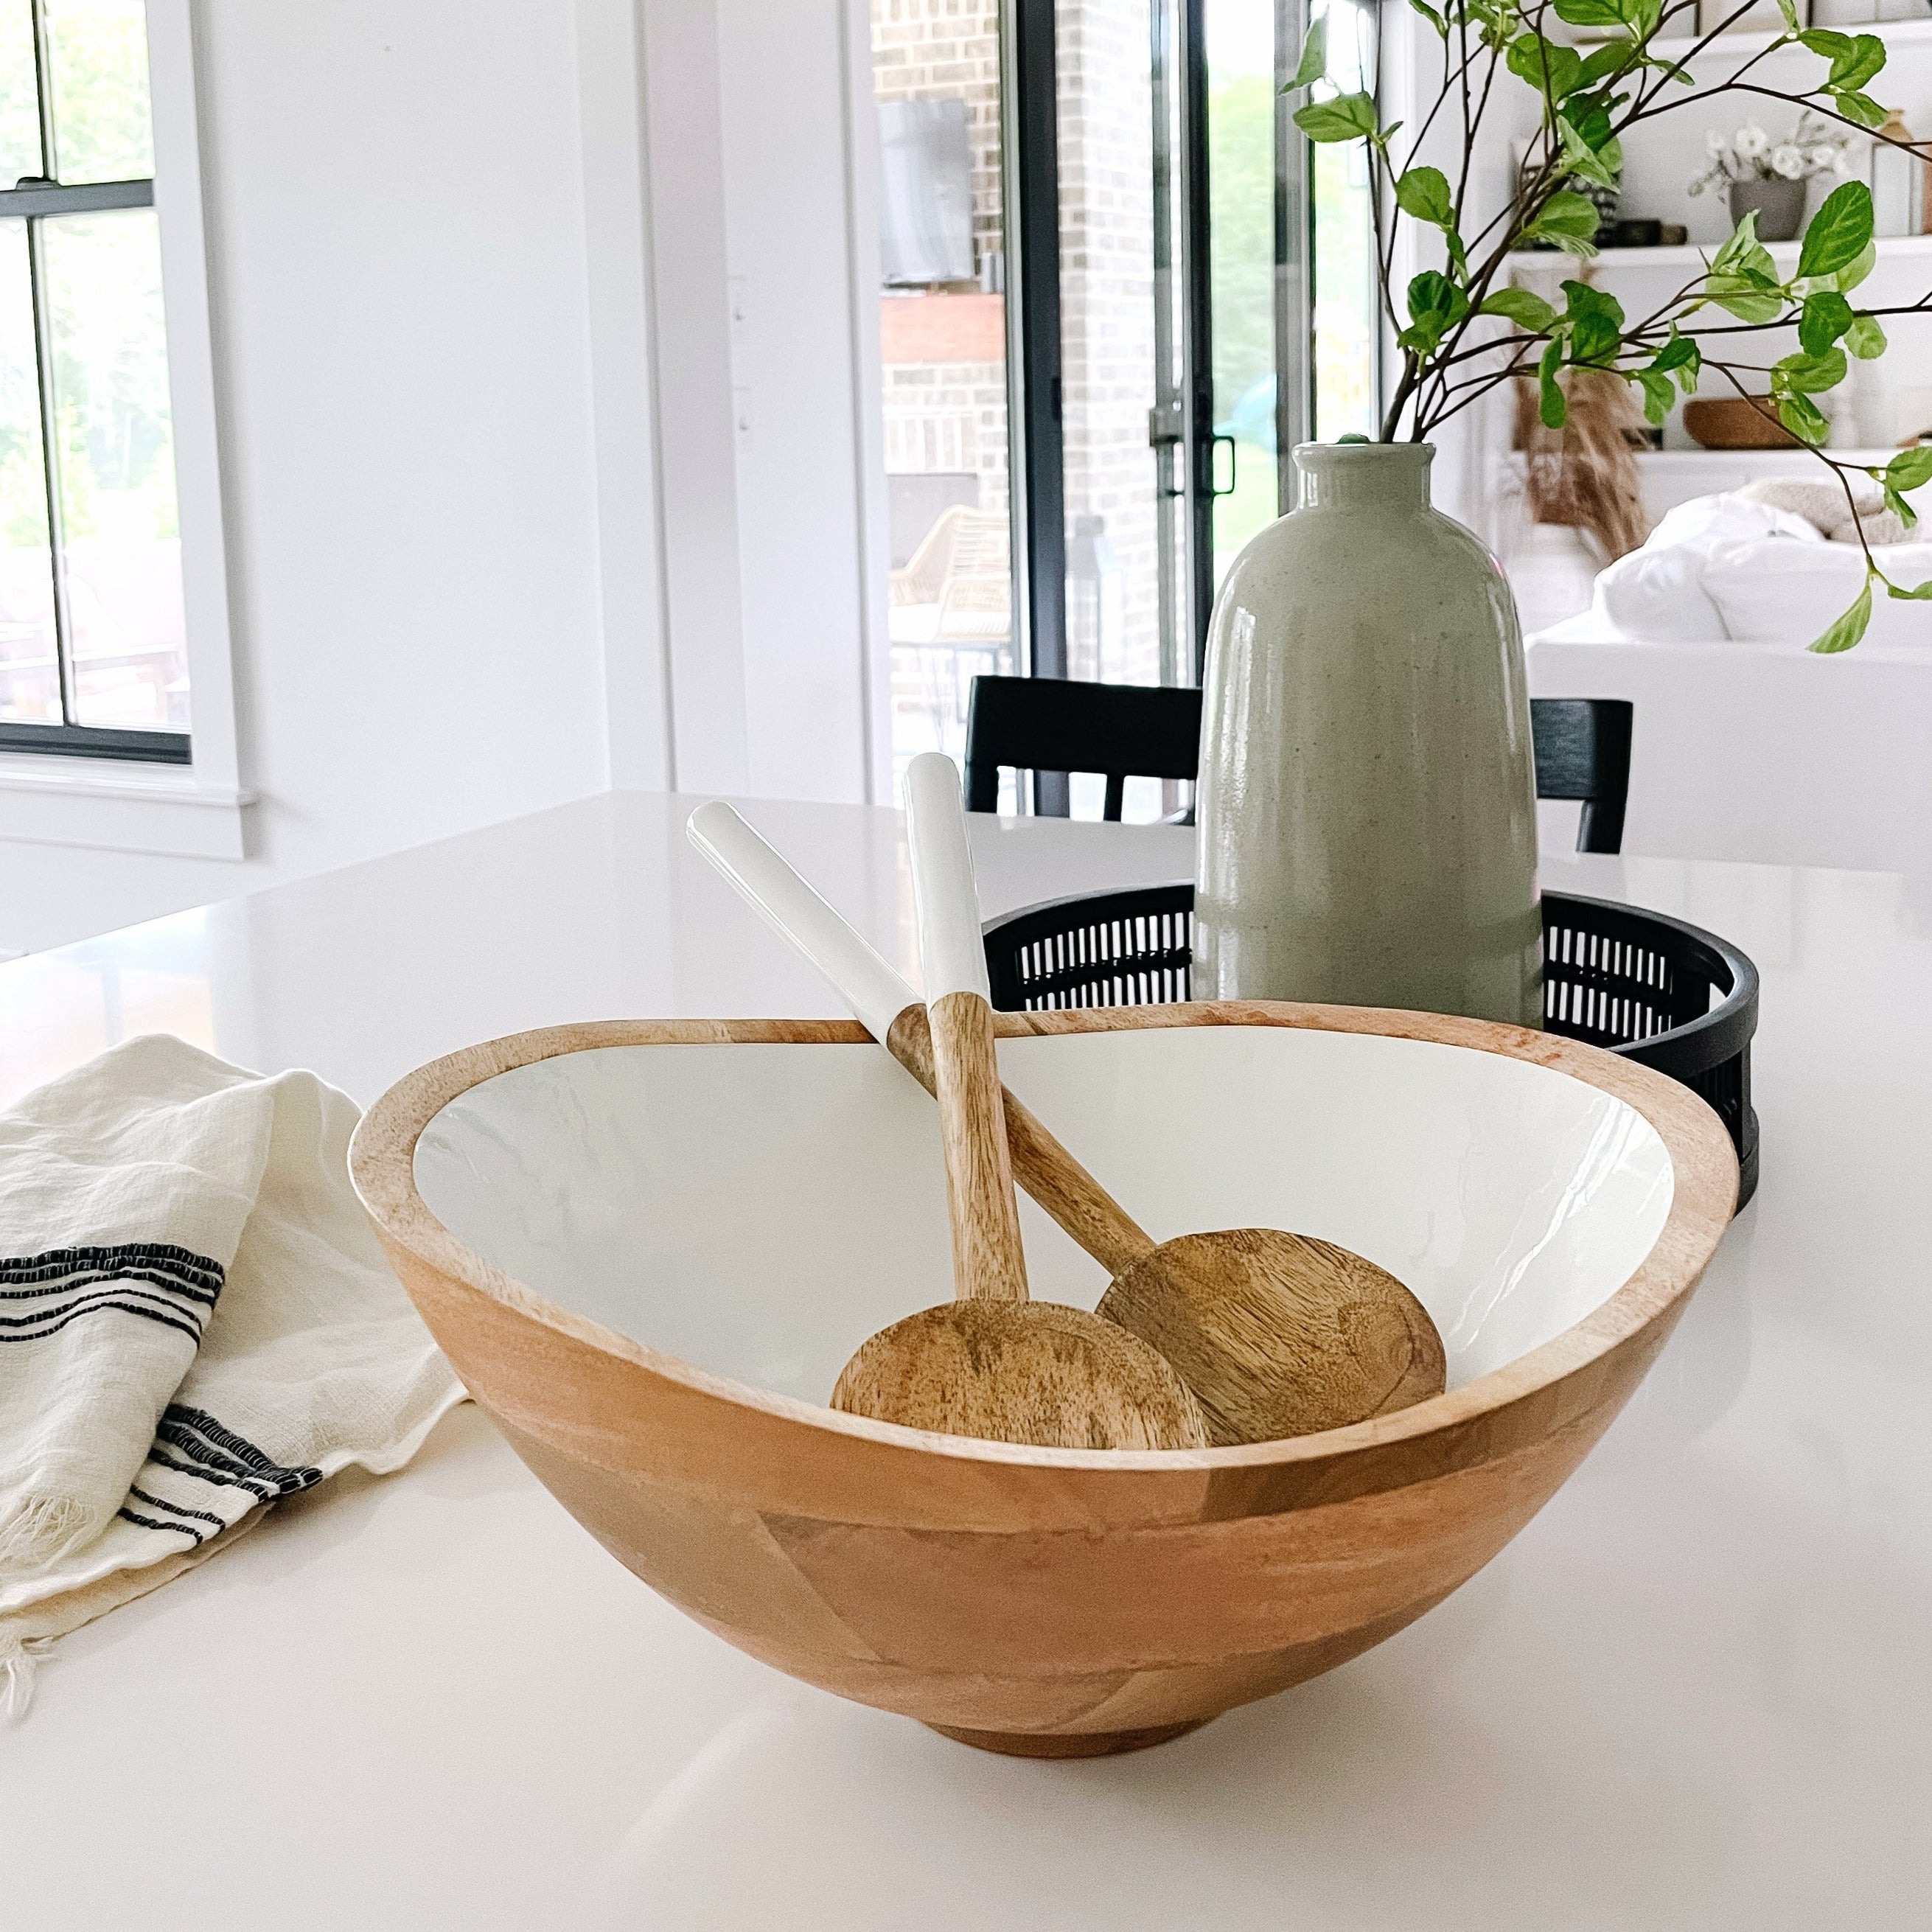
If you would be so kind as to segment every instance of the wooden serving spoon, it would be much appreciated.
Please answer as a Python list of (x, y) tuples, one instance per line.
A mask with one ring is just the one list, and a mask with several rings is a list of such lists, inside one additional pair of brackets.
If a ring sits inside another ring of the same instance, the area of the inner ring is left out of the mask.
[(908, 806), (922, 964), (929, 989), (932, 1058), (947, 1180), (956, 1300), (910, 1316), (868, 1340), (842, 1372), (831, 1399), (834, 1408), (909, 1426), (1019, 1443), (1076, 1448), (1168, 1449), (1205, 1447), (1205, 1428), (1193, 1400), (1168, 1364), (1149, 1346), (1092, 1312), (1030, 1300), (1003, 1114), (985, 961), (957, 772), (950, 760), (933, 753), (914, 760), (908, 775)]
[[(1115, 1277), (1099, 1312), (1149, 1342), (1173, 1365), (1196, 1399), (1215, 1444), (1269, 1440), (1337, 1426), (1401, 1408), (1443, 1390), (1445, 1368), (1441, 1337), (1425, 1309), (1396, 1278), (1350, 1250), (1312, 1238), (1262, 1228), (1221, 1231), (1155, 1244), (1022, 1102), (1001, 1090), (1012, 1172), (1062, 1228)], [(931, 1092), (936, 1084), (928, 1016), (912, 988), (822, 897), (728, 806), (707, 803), (692, 814), (689, 837), (766, 921), (830, 980), (862, 1024)]]

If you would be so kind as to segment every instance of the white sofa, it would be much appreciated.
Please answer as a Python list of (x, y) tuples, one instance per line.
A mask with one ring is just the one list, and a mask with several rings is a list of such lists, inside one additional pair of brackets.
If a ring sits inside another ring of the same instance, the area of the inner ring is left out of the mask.
[[(1597, 578), (1592, 610), (1529, 639), (1527, 659), (1532, 695), (1628, 698), (1635, 705), (1632, 775), (1624, 849), (1633, 853), (1932, 873), (1932, 603), (1876, 598), (1865, 640), (1846, 652), (1822, 657), (1807, 648), (1858, 596), (1866, 567), (1857, 544), (1828, 542), (1804, 519), (1734, 495), (1720, 494), (1679, 506), (1666, 516), (1642, 549), (1618, 560)], [(1909, 588), (1932, 576), (1932, 544), (1906, 542), (1877, 554), (1892, 580)]]

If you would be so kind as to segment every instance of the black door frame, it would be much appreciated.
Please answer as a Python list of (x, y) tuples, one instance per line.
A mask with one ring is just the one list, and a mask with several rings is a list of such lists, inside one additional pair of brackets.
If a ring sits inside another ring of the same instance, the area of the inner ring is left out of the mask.
[[(1007, 240), (1006, 328), (1015, 636), (1024, 640), (1027, 675), (1066, 676), (1065, 505), (1054, 0), (1001, 0), (1003, 193)], [(1184, 295), (1178, 305), (1183, 370), (1175, 479), (1187, 489), (1185, 604), (1192, 634), (1186, 658), (1199, 682), (1214, 599), (1214, 412), (1205, 0), (1172, 0), (1178, 26), (1180, 208), (1172, 238), (1181, 244)], [(1274, 225), (1276, 365), (1286, 342), (1298, 345), (1286, 362), (1295, 380), (1279, 385), (1276, 434), (1285, 502), (1292, 443), (1307, 435), (1312, 388), (1306, 346), (1312, 290), (1305, 142), (1277, 94)], [(1278, 68), (1299, 49), (1307, 0), (1275, 0)], [(1034, 811), (1045, 815), (1066, 814), (1066, 780), (1036, 778)]]

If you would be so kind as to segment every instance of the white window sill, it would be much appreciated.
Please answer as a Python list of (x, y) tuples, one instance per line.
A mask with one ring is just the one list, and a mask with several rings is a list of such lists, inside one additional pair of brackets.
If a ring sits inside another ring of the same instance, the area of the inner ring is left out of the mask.
[(192, 768), (32, 755), (0, 758), (0, 838), (228, 860), (245, 858), (244, 814), (256, 798), (253, 792), (196, 778)]

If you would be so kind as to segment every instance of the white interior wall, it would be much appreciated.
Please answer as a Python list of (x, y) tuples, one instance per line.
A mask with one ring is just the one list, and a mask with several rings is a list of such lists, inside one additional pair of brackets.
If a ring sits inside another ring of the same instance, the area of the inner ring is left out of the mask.
[(230, 863), (0, 841), (0, 946), (28, 950), (560, 802), (602, 787), (606, 774), (575, 46), (569, 10), (509, 0), (349, 0), (296, 8), (274, 0), (221, 0), (196, 10), (210, 278), (244, 780), (256, 789), (248, 860)]
[[(867, 797), (872, 720), (879, 706), (867, 640), (874, 578), (868, 556), (865, 472), (884, 461), (863, 392), (878, 385), (875, 338), (862, 323), (862, 305), (878, 304), (876, 239), (865, 244), (852, 231), (853, 171), (871, 166), (874, 146), (868, 41), (862, 39), (863, 95), (854, 98), (848, 0), (718, 0), (726, 248), (728, 262), (748, 764), (751, 789), (760, 795), (856, 802)], [(869, 370), (858, 358), (866, 343), (875, 344)]]
[(561, 802), (614, 781), (838, 801), (866, 798), (884, 769), (884, 572), (872, 570), (883, 488), (868, 353), (876, 362), (876, 267), (866, 212), (874, 162), (865, 14), (857, 0), (344, 0), (298, 10), (268, 0), (199, 0), (196, 16), (212, 311), (244, 781), (256, 790), (245, 861), (200, 860), (0, 838), (0, 950), (31, 950)]

